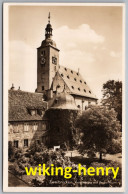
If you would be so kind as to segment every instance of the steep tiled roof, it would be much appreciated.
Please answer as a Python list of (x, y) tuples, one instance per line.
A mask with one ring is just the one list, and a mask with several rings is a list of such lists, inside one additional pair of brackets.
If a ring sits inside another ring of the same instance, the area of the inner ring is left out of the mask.
[(82, 77), (80, 73), (77, 72), (66, 67), (60, 66), (59, 71), (60, 74), (63, 79), (67, 85), (71, 92), (71, 94), (82, 96), (88, 97), (92, 98), (97, 99), (96, 97), (91, 90), (87, 84)]
[(31, 108), (32, 110), (34, 109), (38, 110), (42, 109), (43, 110), (47, 108), (47, 103), (42, 100), (43, 98), (43, 94), (27, 92), (19, 90), (9, 90), (8, 94), (9, 106), (9, 121), (23, 121), (38, 120), (42, 120), (42, 116), (38, 114), (34, 115), (31, 115), (29, 111)]

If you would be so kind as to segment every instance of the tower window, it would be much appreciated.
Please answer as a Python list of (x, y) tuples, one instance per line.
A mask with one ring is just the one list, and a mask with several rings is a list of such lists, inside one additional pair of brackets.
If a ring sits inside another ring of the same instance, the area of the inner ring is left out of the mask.
[(88, 92), (91, 94), (91, 91)]
[(63, 74), (60, 75), (63, 77)]
[(42, 91), (44, 91), (44, 86), (42, 86)]
[(41, 51), (41, 56), (44, 56), (45, 54), (45, 50)]
[(67, 71), (67, 68), (65, 68), (65, 71)]
[(82, 83), (82, 80), (80, 80), (80, 83)]
[(57, 65), (57, 58), (56, 57), (52, 57), (52, 63), (56, 65)]
[(79, 73), (76, 74), (79, 75)]
[(69, 76), (66, 77), (69, 79)]
[(77, 89), (80, 91), (80, 88)]
[(76, 106), (79, 108), (80, 108), (80, 105)]
[(85, 88), (84, 91), (85, 92), (86, 92)]
[(76, 81), (76, 78), (73, 79)]
[(72, 86), (72, 89), (74, 89), (74, 86)]
[(86, 82), (83, 83), (86, 84)]
[(73, 73), (73, 71), (71, 70), (72, 75)]

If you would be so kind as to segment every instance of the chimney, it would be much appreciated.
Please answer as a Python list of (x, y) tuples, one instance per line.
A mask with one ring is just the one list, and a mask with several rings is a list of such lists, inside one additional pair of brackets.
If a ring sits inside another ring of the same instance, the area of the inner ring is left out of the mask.
[(16, 89), (15, 88), (13, 83), (11, 89), (12, 90)]

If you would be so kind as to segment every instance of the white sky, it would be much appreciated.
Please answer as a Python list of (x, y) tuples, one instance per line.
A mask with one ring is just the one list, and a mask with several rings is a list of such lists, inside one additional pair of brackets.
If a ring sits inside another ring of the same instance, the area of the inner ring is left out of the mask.
[(14, 83), (16, 90), (20, 86), (22, 90), (34, 92), (37, 86), (37, 53), (36, 48), (39, 47), (45, 36), (45, 29), (48, 19), (47, 19), (49, 11), (51, 12), (51, 22), (53, 29), (53, 39), (56, 43), (59, 50), (60, 48), (60, 65), (66, 66), (77, 71), (80, 67), (80, 72), (92, 90), (99, 99), (103, 96), (101, 91), (103, 83), (110, 79), (122, 80), (122, 7), (111, 6), (78, 6), (80, 7), (58, 6), (10, 6), (9, 11), (9, 89)]

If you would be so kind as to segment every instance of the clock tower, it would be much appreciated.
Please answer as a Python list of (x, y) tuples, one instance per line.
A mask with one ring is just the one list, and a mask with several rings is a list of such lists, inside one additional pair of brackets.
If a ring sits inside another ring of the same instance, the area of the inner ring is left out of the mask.
[(52, 30), (53, 32), (52, 26), (50, 23), (50, 12), (48, 18), (48, 23), (45, 29), (45, 40), (43, 40), (40, 47), (38, 48), (37, 49), (37, 92), (42, 93), (44, 93), (51, 88), (51, 85), (54, 77), (59, 67), (59, 49), (57, 49), (56, 44), (52, 39)]

